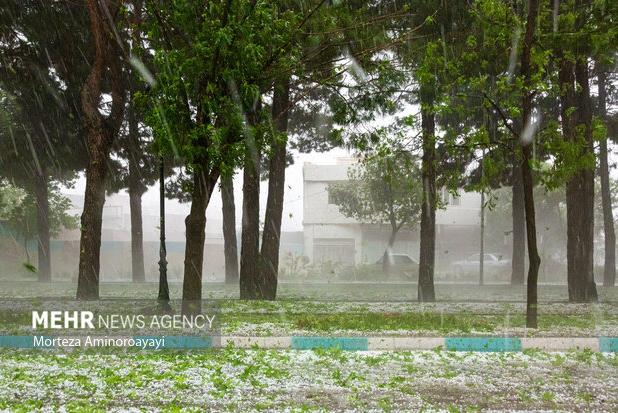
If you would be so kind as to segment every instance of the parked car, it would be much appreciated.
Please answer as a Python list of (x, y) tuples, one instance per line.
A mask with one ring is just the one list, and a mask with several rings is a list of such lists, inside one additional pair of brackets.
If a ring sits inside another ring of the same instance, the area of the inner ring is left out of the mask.
[[(496, 274), (505, 271), (510, 271), (511, 265), (511, 260), (506, 259), (505, 260), (501, 254), (493, 253), (484, 253), (484, 272)], [(479, 272), (480, 262), (480, 253), (469, 255), (466, 259), (453, 262), (452, 265), (454, 272), (458, 277), (466, 274), (477, 273)]]
[[(408, 280), (414, 281), (418, 279), (419, 266), (419, 262), (415, 259), (405, 254), (390, 254), (391, 264), (390, 271), (390, 275), (396, 275)], [(383, 263), (384, 255), (374, 264), (381, 273), (383, 269)]]

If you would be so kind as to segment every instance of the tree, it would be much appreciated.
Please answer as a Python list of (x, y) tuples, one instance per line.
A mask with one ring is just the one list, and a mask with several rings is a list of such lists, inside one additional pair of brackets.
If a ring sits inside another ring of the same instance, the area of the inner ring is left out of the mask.
[[(153, 129), (158, 146), (181, 160), (189, 177), (181, 186), (191, 199), (191, 210), (186, 220), (186, 244), (183, 289), (183, 313), (199, 311), (201, 296), (201, 281), (203, 261), (205, 213), (213, 189), (221, 173), (229, 174), (243, 161), (250, 162), (252, 158), (244, 156), (255, 142), (268, 141), (270, 119), (262, 104), (263, 94), (271, 89), (273, 72), (290, 71), (289, 67), (295, 60), (295, 37), (302, 26), (302, 16), (283, 10), (276, 4), (222, 1), (205, 4), (196, 0), (182, 3), (148, 2), (150, 43), (153, 49), (156, 84), (149, 92), (151, 111), (148, 121)], [(249, 281), (255, 285), (261, 283), (255, 278)], [(193, 17), (197, 14), (202, 17), (198, 21)]]
[(533, 160), (532, 149), (532, 143), (535, 135), (533, 113), (532, 114), (533, 92), (532, 87), (533, 69), (531, 61), (533, 44), (539, 10), (538, 0), (528, 0), (528, 7), (520, 69), (523, 80), (523, 93), (521, 109), (523, 127), (520, 139), (523, 154), (522, 169), (527, 241), (529, 261), (529, 268), (527, 284), (526, 326), (530, 328), (537, 328), (537, 284), (540, 259), (537, 249), (535, 211), (533, 189), (532, 164)]
[[(418, 145), (422, 152), (421, 177), (423, 196), (421, 207), (419, 268), (418, 297), (419, 301), (435, 301), (434, 279), (436, 228), (435, 218), (438, 205), (436, 190), (439, 182), (451, 190), (458, 180), (450, 179), (460, 174), (450, 174), (449, 168), (443, 167), (449, 164), (449, 158), (455, 154), (452, 171), (460, 170), (461, 161), (452, 149), (457, 146), (455, 142), (466, 128), (465, 121), (457, 123), (444, 121), (456, 113), (448, 108), (456, 95), (455, 89), (464, 57), (461, 52), (467, 43), (465, 38), (471, 15), (467, 6), (444, 8), (442, 2), (427, 0), (418, 4), (410, 24), (420, 27), (417, 41), (404, 42), (397, 47), (397, 55), (407, 69), (412, 71), (413, 75), (412, 89), (416, 104), (420, 105), (420, 122), (415, 123), (420, 126), (420, 141)], [(445, 126), (444, 134), (440, 132), (438, 126)], [(445, 125), (438, 125), (441, 120)], [(443, 166), (438, 170), (437, 165)]]
[[(39, 208), (36, 196), (22, 189), (8, 185), (2, 185), (2, 193), (8, 193), (13, 200), (13, 203), (4, 214), (9, 228), (15, 235), (22, 240), (26, 257), (26, 261), (25, 265), (27, 269), (36, 272), (36, 268), (31, 263), (28, 246), (31, 241), (37, 238), (38, 234), (38, 224)], [(48, 215), (50, 236), (57, 236), (62, 228), (71, 229), (77, 228), (78, 222), (77, 217), (66, 213), (72, 206), (70, 199), (60, 194), (59, 189), (56, 185), (50, 184), (48, 189), (49, 197), (49, 211)]]
[[(83, 126), (86, 132), (86, 144), (89, 156), (88, 164), (86, 168), (86, 185), (83, 211), (81, 218), (81, 232), (77, 298), (86, 300), (99, 298), (99, 280), (101, 233), (102, 218), (108, 169), (107, 164), (114, 141), (118, 134), (123, 118), (126, 94), (121, 62), (122, 46), (114, 35), (113, 30), (119, 20), (121, 2), (107, 0), (100, 2), (96, 0), (88, 0), (88, 10), (94, 47), (94, 56), (89, 73), (81, 89), (81, 103), (83, 119)], [(110, 86), (111, 106), (108, 117), (99, 111), (101, 95), (104, 91), (104, 80), (108, 81)], [(109, 16), (117, 20), (108, 21)]]
[(264, 281), (266, 286), (265, 297), (272, 300), (276, 297), (279, 260), (279, 254), (284, 193), (287, 146), (288, 123), (290, 106), (290, 80), (287, 76), (275, 81), (273, 93), (272, 113), (274, 138), (271, 149), (268, 174), (269, 184), (263, 235), (260, 253), (260, 265), (261, 277)]
[(391, 228), (391, 233), (383, 255), (383, 271), (389, 274), (391, 265), (390, 255), (398, 233), (404, 227), (413, 227), (420, 219), (422, 190), (419, 184), (420, 178), (420, 172), (417, 165), (417, 159), (408, 152), (402, 150), (388, 151), (366, 158), (357, 166), (351, 167), (348, 172), (349, 180), (341, 183), (330, 184), (327, 189), (330, 198), (334, 204), (338, 205), (340, 212), (344, 215), (363, 223), (383, 224), (388, 223)]
[(238, 256), (236, 230), (236, 224), (233, 180), (232, 176), (222, 174), (220, 187), (221, 191), (222, 201), (223, 228), (224, 244), (225, 266), (225, 284), (236, 284), (239, 279)]
[(609, 169), (608, 156), (608, 138), (615, 142), (616, 134), (612, 127), (611, 116), (608, 112), (608, 104), (611, 108), (612, 102), (613, 82), (615, 78), (610, 68), (616, 63), (616, 42), (618, 38), (618, 30), (615, 23), (616, 15), (618, 9), (615, 5), (611, 7), (594, 7), (592, 11), (594, 16), (593, 20), (598, 32), (594, 38), (591, 55), (594, 59), (598, 91), (598, 99), (595, 114), (602, 126), (594, 129), (603, 129), (604, 133), (599, 140), (599, 160), (598, 171), (601, 183), (602, 215), (604, 238), (604, 266), (603, 285), (607, 287), (615, 285), (616, 276), (616, 238), (614, 224), (613, 207)]
[(263, 137), (253, 132), (257, 131), (256, 127), (259, 123), (259, 117), (262, 110), (261, 101), (256, 101), (253, 107), (248, 107), (247, 121), (248, 125), (252, 126), (253, 130), (248, 132), (245, 139), (243, 178), (242, 228), (241, 243), (240, 271), (239, 275), (241, 299), (265, 299), (267, 293), (265, 280), (261, 279), (260, 264), (259, 237), (260, 233), (259, 220), (260, 170), (261, 166), (262, 148), (264, 141)]
[[(603, 213), (604, 243), (604, 269), (603, 286), (608, 287), (614, 286), (616, 278), (616, 240), (612, 202), (611, 196), (608, 160), (608, 154), (607, 137), (600, 140), (599, 161), (599, 173), (601, 184), (602, 207)], [(607, 110), (606, 106), (607, 102), (607, 75), (603, 66), (597, 67), (598, 89), (598, 113), (601, 121), (606, 122), (607, 118)]]
[(0, 12), (0, 82), (3, 119), (0, 133), (5, 139), (0, 139), (0, 174), (26, 189), (37, 198), (38, 216), (37, 220), (39, 275), (39, 281), (49, 281), (51, 277), (51, 252), (49, 248), (49, 197), (47, 190), (50, 181), (70, 182), (76, 172), (85, 165), (85, 151), (81, 140), (79, 120), (79, 89), (76, 85), (86, 69), (83, 56), (88, 54), (84, 47), (90, 39), (84, 32), (83, 5), (57, 2), (20, 1), (7, 1)]
[[(562, 131), (566, 143), (565, 147), (569, 150), (568, 159), (574, 166), (568, 177), (566, 185), (567, 220), (567, 273), (569, 301), (597, 301), (596, 286), (594, 282), (594, 175), (595, 161), (592, 122), (592, 113), (588, 66), (589, 50), (583, 42), (588, 38), (586, 24), (590, 6), (587, 2), (578, 0), (573, 4), (565, 4), (561, 11), (565, 12), (561, 19), (561, 29), (569, 33), (559, 45), (557, 53), (559, 60), (559, 83), (560, 87)], [(572, 31), (577, 35), (571, 36)]]
[[(159, 159), (153, 147), (152, 135), (144, 123), (144, 108), (139, 105), (139, 96), (144, 93), (153, 81), (146, 66), (149, 62), (145, 57), (143, 41), (142, 24), (144, 13), (143, 1), (138, 0), (132, 2), (131, 14), (126, 17), (129, 23), (128, 29), (122, 32), (124, 42), (129, 45), (130, 61), (131, 65), (124, 68), (126, 74), (127, 104), (125, 110), (125, 121), (113, 146), (113, 151), (123, 162), (114, 162), (115, 170), (111, 173), (109, 186), (112, 193), (126, 188), (129, 196), (131, 228), (131, 273), (133, 282), (145, 282), (143, 242), (142, 197), (148, 187), (154, 184), (159, 177)], [(169, 159), (164, 174), (169, 175), (171, 171)]]

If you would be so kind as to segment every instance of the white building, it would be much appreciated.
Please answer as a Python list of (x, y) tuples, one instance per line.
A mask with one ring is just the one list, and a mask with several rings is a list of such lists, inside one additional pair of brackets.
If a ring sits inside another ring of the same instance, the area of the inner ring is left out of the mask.
[[(338, 158), (336, 164), (324, 165), (305, 163), (303, 167), (303, 199), (304, 253), (313, 264), (328, 261), (349, 265), (374, 263), (383, 253), (390, 231), (390, 225), (363, 224), (341, 214), (337, 205), (330, 202), (327, 188), (328, 184), (348, 180), (348, 169), (356, 163), (356, 158)], [(440, 194), (447, 205), (445, 209), (438, 210), (436, 214), (437, 235), (436, 246), (436, 262), (445, 263), (477, 251), (480, 232), (480, 193), (462, 192), (455, 198), (445, 190)], [(406, 229), (402, 229), (394, 246), (394, 252), (407, 254), (417, 259), (419, 252), (419, 228)]]

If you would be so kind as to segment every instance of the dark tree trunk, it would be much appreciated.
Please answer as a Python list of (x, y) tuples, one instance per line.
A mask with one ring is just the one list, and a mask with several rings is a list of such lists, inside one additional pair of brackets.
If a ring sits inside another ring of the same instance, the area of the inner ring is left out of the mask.
[(35, 185), (35, 194), (37, 206), (37, 222), (38, 244), (38, 280), (42, 282), (47, 282), (51, 281), (50, 229), (49, 222), (49, 198), (47, 176), (43, 175), (37, 175)]
[(276, 85), (274, 89), (272, 115), (275, 127), (279, 135), (273, 145), (269, 168), (269, 183), (263, 236), (262, 238), (260, 268), (261, 275), (260, 279), (263, 284), (263, 298), (273, 301), (276, 297), (278, 274), (280, 241), (285, 181), (286, 155), (288, 120), (288, 112), (290, 103), (289, 94), (290, 85), (289, 79)]
[(193, 186), (191, 194), (191, 207), (189, 215), (185, 218), (186, 234), (182, 303), (182, 314), (188, 315), (201, 313), (203, 259), (205, 239), (206, 211), (214, 186), (218, 178), (218, 172), (212, 172), (208, 175), (199, 169), (193, 173)]
[(242, 226), (241, 252), (240, 267), (240, 299), (261, 299), (264, 295), (263, 284), (260, 279), (259, 262), (259, 191), (260, 186), (259, 163), (259, 151), (247, 141), (246, 146), (243, 177), (243, 203)]
[[(566, 185), (567, 225), (567, 275), (569, 300), (573, 302), (587, 302), (596, 300), (596, 288), (593, 277), (593, 242), (594, 220), (594, 170), (590, 168), (580, 168), (569, 179)], [(562, 93), (561, 98), (561, 108), (562, 128), (565, 139), (580, 148), (579, 159), (593, 153), (592, 140), (590, 100), (586, 62), (573, 63), (570, 59), (562, 58), (560, 65), (559, 76)], [(580, 94), (576, 93), (576, 80), (581, 90)], [(584, 126), (584, 135), (580, 136), (581, 126)]]
[[(575, 292), (573, 298), (577, 301), (596, 302), (598, 298), (594, 275), (594, 181), (595, 169), (594, 165), (585, 168), (577, 175), (581, 174), (580, 187), (583, 202), (580, 206), (578, 221), (574, 228), (578, 233), (578, 242), (574, 249), (577, 249), (577, 258), (582, 260), (574, 265), (580, 270), (579, 275), (581, 279), (582, 288)], [(594, 143), (592, 121), (592, 111), (589, 82), (589, 73), (587, 56), (581, 56), (575, 64), (575, 75), (578, 86), (578, 96), (577, 101), (581, 117), (580, 122), (584, 127), (584, 155), (594, 157)], [(581, 294), (583, 289), (583, 297)]]
[[(87, 146), (89, 158), (86, 170), (86, 188), (81, 223), (80, 255), (77, 294), (77, 299), (99, 299), (99, 275), (102, 213), (105, 200), (105, 185), (107, 170), (107, 162), (112, 144), (122, 122), (124, 110), (125, 94), (119, 58), (120, 53), (115, 48), (116, 44), (106, 25), (100, 3), (95, 0), (88, 0), (88, 7), (95, 52), (95, 57), (89, 74), (81, 90), (81, 102), (85, 128), (87, 135)], [(107, 69), (109, 69), (112, 103), (110, 115), (106, 120), (99, 111), (99, 103), (102, 90), (102, 80)], [(103, 6), (108, 8), (111, 16), (115, 16), (119, 4), (109, 2)]]
[(434, 278), (435, 248), (435, 235), (436, 231), (435, 224), (436, 194), (435, 181), (436, 177), (435, 164), (436, 160), (435, 139), (435, 116), (432, 108), (422, 108), (422, 137), (423, 145), (422, 168), (423, 191), (421, 212), (420, 235), (420, 251), (419, 268), (418, 291), (418, 300), (422, 302), (430, 302), (435, 301)]
[(514, 154), (512, 173), (512, 260), (512, 264), (511, 285), (523, 285), (525, 277), (526, 227), (524, 198), (521, 168), (521, 160)]
[(102, 213), (105, 200), (105, 184), (107, 169), (106, 163), (109, 148), (96, 147), (90, 149), (90, 158), (86, 173), (86, 187), (83, 211), (81, 217), (81, 227), (79, 273), (78, 280), (77, 299), (99, 299), (99, 278)]
[[(600, 140), (600, 150), (599, 157), (600, 159), (599, 172), (601, 184), (602, 206), (603, 210), (605, 247), (603, 286), (608, 287), (614, 286), (616, 277), (616, 266), (615, 262), (616, 248), (616, 239), (614, 225), (613, 209), (611, 200), (609, 172), (607, 139)], [(606, 72), (601, 68), (598, 72), (599, 117), (605, 122), (607, 121), (607, 114), (606, 103), (607, 99), (606, 82)]]
[(168, 281), (167, 266), (166, 230), (165, 199), (165, 166), (163, 156), (160, 156), (159, 161), (159, 206), (160, 232), (159, 237), (160, 241), (159, 250), (159, 284), (158, 299), (160, 309), (167, 312), (171, 312), (171, 307), (169, 303), (170, 298)]
[(129, 178), (128, 189), (130, 204), (131, 234), (132, 282), (144, 282), (145, 278), (143, 242), (142, 201), (142, 196), (146, 189), (142, 181), (140, 170), (139, 159), (142, 154), (142, 149), (140, 143), (137, 118), (135, 116), (134, 109), (130, 106), (127, 110), (128, 130), (128, 141), (127, 145)]
[(132, 271), (132, 282), (144, 282), (145, 280), (144, 255), (143, 250), (143, 234), (142, 211), (142, 192), (134, 188), (133, 190), (130, 185), (129, 190), (130, 209), (131, 227), (131, 241)]
[(522, 179), (524, 194), (526, 229), (528, 248), (529, 265), (527, 287), (526, 326), (530, 328), (537, 328), (538, 322), (537, 312), (538, 294), (537, 286), (540, 261), (537, 246), (534, 197), (533, 193), (534, 185), (532, 174), (531, 163), (533, 159), (532, 149), (534, 138), (528, 143), (523, 137), (526, 129), (532, 121), (532, 108), (533, 94), (531, 90), (531, 52), (539, 6), (538, 0), (529, 0), (527, 21), (521, 60), (521, 74), (524, 80), (524, 84), (522, 104), (522, 125), (524, 125), (521, 139), (523, 156), (522, 167)]
[(222, 213), (223, 219), (224, 254), (225, 258), (225, 284), (237, 284), (239, 280), (238, 253), (236, 231), (235, 203), (234, 198), (233, 176), (229, 175), (223, 176), (222, 174), (221, 179)]

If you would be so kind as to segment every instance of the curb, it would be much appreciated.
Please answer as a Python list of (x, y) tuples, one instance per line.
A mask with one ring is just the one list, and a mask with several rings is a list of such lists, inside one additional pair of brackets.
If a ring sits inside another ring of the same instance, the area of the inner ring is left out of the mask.
[[(444, 349), (450, 351), (495, 352), (519, 352), (530, 349), (549, 351), (591, 350), (597, 352), (618, 353), (618, 337), (539, 337), (535, 338), (503, 337), (339, 337), (317, 336), (259, 337), (233, 336), (215, 336), (211, 337), (193, 336), (134, 336), (121, 338), (127, 340), (164, 339), (162, 346), (144, 346), (141, 350), (170, 349), (199, 349), (220, 348), (230, 346), (240, 348), (285, 349), (301, 350), (322, 349), (336, 349), (352, 351), (385, 350), (389, 351), (408, 350), (427, 350)], [(70, 348), (73, 345), (38, 345), (36, 339), (44, 336), (0, 336), (0, 348), (51, 349)], [(46, 339), (61, 338), (70, 338), (45, 336)], [(119, 337), (109, 337), (115, 339), (122, 339)]]

